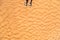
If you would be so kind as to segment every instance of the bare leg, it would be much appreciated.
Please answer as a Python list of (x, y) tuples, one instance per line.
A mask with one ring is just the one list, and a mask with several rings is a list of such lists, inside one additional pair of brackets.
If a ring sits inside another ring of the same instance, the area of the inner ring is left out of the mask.
[(30, 2), (30, 6), (32, 6), (32, 0)]
[(28, 3), (28, 0), (25, 0), (25, 4), (27, 7)]

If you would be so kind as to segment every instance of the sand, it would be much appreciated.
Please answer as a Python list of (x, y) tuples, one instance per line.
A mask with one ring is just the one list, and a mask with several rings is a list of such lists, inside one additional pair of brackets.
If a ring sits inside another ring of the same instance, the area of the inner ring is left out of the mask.
[(27, 5), (29, 6), (25, 6), (24, 3), (25, 0), (0, 0), (0, 40), (60, 40), (60, 0), (33, 0), (33, 5), (31, 6)]

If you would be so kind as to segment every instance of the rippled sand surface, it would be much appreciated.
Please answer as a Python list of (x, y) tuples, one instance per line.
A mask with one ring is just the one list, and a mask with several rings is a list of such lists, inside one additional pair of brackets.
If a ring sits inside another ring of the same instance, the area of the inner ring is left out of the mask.
[(25, 6), (24, 3), (25, 0), (0, 0), (0, 40), (60, 40), (60, 0), (33, 0), (33, 5), (31, 6)]

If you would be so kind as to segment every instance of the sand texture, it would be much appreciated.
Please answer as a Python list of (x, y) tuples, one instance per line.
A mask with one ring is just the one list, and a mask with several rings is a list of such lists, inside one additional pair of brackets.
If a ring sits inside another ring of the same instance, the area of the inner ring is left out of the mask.
[(29, 6), (25, 6), (24, 3), (25, 0), (0, 0), (0, 40), (60, 40), (60, 0), (33, 0), (33, 5), (31, 6), (27, 5)]

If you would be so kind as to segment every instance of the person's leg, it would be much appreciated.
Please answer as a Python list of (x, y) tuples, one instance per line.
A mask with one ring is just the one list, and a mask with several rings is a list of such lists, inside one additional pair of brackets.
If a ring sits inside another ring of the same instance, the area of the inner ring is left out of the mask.
[(28, 3), (28, 0), (26, 0), (26, 3), (25, 3), (27, 7)]
[(30, 6), (32, 6), (32, 0), (30, 0)]

